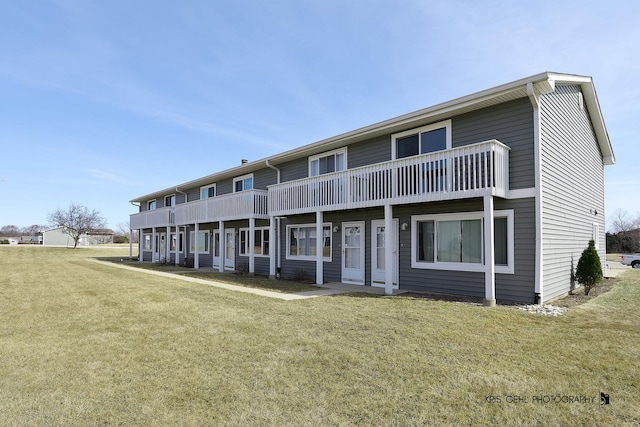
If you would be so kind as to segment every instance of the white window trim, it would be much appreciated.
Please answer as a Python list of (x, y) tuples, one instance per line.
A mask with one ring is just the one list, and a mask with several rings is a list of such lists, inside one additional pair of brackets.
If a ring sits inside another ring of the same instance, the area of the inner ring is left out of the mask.
[(592, 238), (594, 241), (594, 245), (596, 249), (600, 249), (600, 226), (598, 223), (594, 222), (592, 224)]
[[(418, 221), (430, 221), (471, 220), (480, 219), (482, 222), (482, 240), (484, 243), (484, 214), (481, 210), (476, 212), (437, 214), (417, 215), (411, 216), (411, 267), (417, 269), (425, 269), (459, 271), (485, 272), (485, 263), (463, 263), (441, 262), (435, 261), (431, 263), (417, 260), (417, 225)], [(507, 218), (507, 265), (495, 265), (495, 272), (503, 274), (514, 274), (514, 210), (496, 210), (494, 213), (494, 218)], [(485, 258), (483, 242), (482, 247), (482, 258)]]
[[(290, 239), (290, 228), (315, 228), (317, 224), (313, 223), (308, 223), (306, 224), (291, 224), (286, 226), (286, 248), (285, 252), (287, 260), (303, 260), (314, 261), (318, 258), (316, 256), (294, 255), (290, 255), (290, 250), (291, 244)], [(330, 255), (327, 257), (322, 257), (323, 262), (332, 262), (332, 248), (333, 244), (332, 223), (328, 222), (329, 223), (323, 223), (323, 228), (328, 227), (330, 232), (330, 236), (331, 240), (330, 245)]]
[[(150, 252), (152, 251), (152, 233), (143, 233), (143, 241), (142, 243), (143, 251)], [(146, 237), (148, 236), (149, 238), (149, 246), (147, 249), (146, 242), (147, 242)]]
[(312, 178), (312, 172), (311, 163), (315, 160), (332, 155), (340, 154), (344, 154), (344, 162), (345, 170), (347, 170), (347, 147), (343, 147), (341, 148), (329, 151), (308, 157), (308, 176)]
[[(179, 234), (179, 239), (176, 243), (178, 244), (176, 245), (179, 253), (182, 253), (183, 251), (179, 249), (180, 245), (180, 242), (182, 242), (183, 247), (184, 245), (184, 232), (180, 231)], [(169, 247), (171, 247), (172, 237), (176, 235), (176, 233), (174, 232), (170, 232)], [(175, 250), (171, 250), (170, 248), (170, 253), (174, 253), (177, 251)]]
[[(239, 181), (243, 181), (247, 179), (247, 178), (251, 178), (252, 180), (252, 189), (256, 188), (255, 187), (255, 184), (254, 175), (252, 172), (251, 174), (247, 174), (242, 176), (236, 177), (233, 180), (233, 193), (237, 192), (236, 189), (236, 183)], [(244, 182), (243, 185), (243, 190), (241, 191), (248, 191), (248, 190), (244, 188)]]
[[(149, 211), (156, 210), (157, 208), (157, 199), (153, 199), (148, 201), (147, 202), (147, 210)], [(154, 203), (154, 208), (152, 209), (150, 208), (150, 204), (153, 203)]]
[[(170, 207), (174, 207), (176, 203), (176, 194), (174, 193), (172, 194), (167, 195), (164, 197), (164, 201), (165, 207)], [(169, 197), (173, 197), (174, 205), (172, 206), (171, 205), (167, 206), (166, 204), (167, 198), (171, 198)]]
[(392, 146), (391, 148), (392, 160), (397, 160), (397, 139), (402, 138), (409, 135), (418, 134), (431, 131), (442, 128), (446, 128), (446, 150), (452, 149), (451, 123), (451, 119), (444, 121), (405, 131), (394, 134), (392, 134), (391, 142)]
[[(209, 240), (208, 250), (198, 250), (198, 254), (209, 254), (211, 246), (211, 230), (199, 230), (198, 233), (200, 234), (204, 234), (208, 237), (205, 237), (205, 241)], [(191, 230), (189, 235), (190, 239), (189, 244), (189, 253), (194, 255), (195, 251), (196, 238), (194, 239), (195, 234), (195, 230)]]
[[(214, 184), (207, 185), (205, 186), (201, 186), (200, 189), (199, 196), (200, 200), (203, 200), (202, 196), (202, 192), (205, 188), (206, 189), (214, 188), (214, 192), (217, 197), (217, 190), (215, 182)], [(234, 187), (235, 189), (235, 185), (234, 183)], [(208, 196), (207, 198), (209, 198)]]
[[(245, 241), (244, 249), (244, 253), (242, 253), (242, 247), (240, 244), (242, 241), (241, 237), (239, 240), (239, 256), (245, 257), (249, 257), (250, 253), (249, 252), (249, 234), (250, 228), (241, 228), (238, 233), (246, 232), (247, 235)], [(265, 226), (255, 227), (254, 230), (257, 231), (261, 231), (262, 235), (262, 254), (253, 253), (255, 257), (269, 258), (269, 255), (264, 254), (265, 250), (264, 231), (269, 231), (271, 227)]]

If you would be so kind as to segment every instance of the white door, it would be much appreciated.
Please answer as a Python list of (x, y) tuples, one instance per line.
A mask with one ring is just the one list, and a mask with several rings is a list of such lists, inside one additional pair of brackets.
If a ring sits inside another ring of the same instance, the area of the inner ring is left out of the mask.
[[(371, 269), (371, 285), (375, 287), (384, 287), (386, 278), (385, 251), (386, 237), (384, 220), (373, 220), (371, 224), (371, 252), (372, 256)], [(398, 289), (398, 260), (399, 234), (398, 219), (393, 219), (393, 225), (395, 232), (395, 243), (393, 247), (393, 284), (392, 289)]]
[(157, 252), (156, 257), (157, 260), (162, 263), (167, 262), (166, 257), (166, 233), (159, 233), (158, 236), (158, 243), (156, 247)]
[(212, 266), (214, 269), (218, 269), (220, 265), (220, 231), (218, 230), (214, 230), (213, 233), (213, 244), (212, 242), (213, 248), (212, 247), (213, 260)]
[(347, 283), (364, 285), (365, 279), (365, 249), (364, 245), (365, 239), (365, 233), (364, 222), (346, 222), (342, 224), (342, 282)]
[(225, 229), (225, 261), (224, 259), (225, 270), (235, 270), (235, 229)]

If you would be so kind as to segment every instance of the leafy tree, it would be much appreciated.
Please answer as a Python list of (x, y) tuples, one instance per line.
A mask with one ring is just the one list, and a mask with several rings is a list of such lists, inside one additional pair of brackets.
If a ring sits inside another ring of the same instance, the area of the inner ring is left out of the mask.
[(63, 227), (63, 232), (69, 235), (74, 241), (74, 247), (75, 249), (82, 234), (106, 227), (106, 222), (101, 216), (99, 212), (95, 210), (90, 210), (85, 206), (72, 204), (65, 209), (58, 209), (48, 214), (48, 220), (52, 226), (59, 227)]
[(602, 268), (599, 256), (595, 246), (594, 240), (590, 240), (587, 247), (583, 252), (578, 262), (575, 275), (576, 280), (585, 286), (585, 295), (588, 295), (591, 289), (601, 282), (603, 278)]

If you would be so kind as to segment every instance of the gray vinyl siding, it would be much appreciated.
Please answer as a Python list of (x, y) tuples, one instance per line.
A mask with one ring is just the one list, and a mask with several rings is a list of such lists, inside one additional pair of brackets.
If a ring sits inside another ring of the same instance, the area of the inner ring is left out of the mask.
[(534, 143), (533, 108), (527, 97), (457, 116), (452, 119), (452, 144), (454, 148), (483, 141), (495, 139), (510, 147), (509, 159), (510, 179), (510, 189), (518, 189), (535, 187)]
[[(495, 199), (495, 210), (513, 209), (514, 213), (514, 274), (496, 274), (496, 296), (498, 300), (533, 302), (535, 285), (535, 202), (533, 198), (513, 200)], [(399, 231), (399, 283), (400, 289), (413, 291), (479, 297), (484, 297), (484, 272), (455, 271), (428, 269), (415, 269), (411, 267), (411, 235), (414, 231), (410, 229)], [(323, 262), (323, 277), (325, 282), (340, 282), (342, 263), (341, 243), (343, 223), (354, 221), (365, 221), (365, 285), (371, 284), (371, 221), (384, 218), (383, 208), (368, 209), (334, 212), (326, 212), (323, 218), (324, 222), (338, 227), (338, 232), (332, 232), (332, 260)], [(483, 203), (481, 198), (461, 201), (445, 202), (398, 206), (393, 207), (393, 217), (398, 219), (400, 224), (411, 224), (411, 215), (469, 212), (483, 212)], [(298, 224), (315, 224), (315, 215), (300, 215), (284, 219), (281, 224), (281, 275), (286, 278), (298, 276), (303, 271), (307, 279), (311, 280), (315, 279), (316, 261), (302, 260), (286, 260), (286, 250), (287, 225)]]
[(580, 256), (592, 237), (593, 223), (598, 223), (600, 231), (600, 257), (604, 264), (605, 257), (604, 167), (602, 158), (586, 108), (580, 108), (579, 102), (580, 90), (578, 86), (560, 84), (552, 94), (544, 95), (541, 100), (541, 113), (542, 215), (543, 299), (548, 300), (566, 293), (572, 289), (571, 277)]
[(308, 177), (309, 172), (308, 159), (309, 158), (305, 157), (284, 163), (278, 167), (281, 171), (281, 182), (291, 181)]
[(359, 167), (383, 162), (391, 160), (391, 135), (387, 135), (382, 137), (377, 138), (357, 143), (348, 146), (347, 158), (348, 162), (348, 168), (351, 169)]

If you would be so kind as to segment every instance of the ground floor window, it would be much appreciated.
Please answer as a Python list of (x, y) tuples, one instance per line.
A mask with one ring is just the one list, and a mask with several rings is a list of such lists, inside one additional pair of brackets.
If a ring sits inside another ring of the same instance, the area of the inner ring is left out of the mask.
[(175, 253), (176, 249), (176, 245), (178, 248), (178, 252), (183, 252), (183, 234), (184, 233), (180, 232), (179, 237), (176, 242), (176, 234), (171, 232), (170, 237), (170, 251)]
[[(479, 271), (484, 269), (484, 239), (483, 212), (471, 212), (469, 213), (429, 215), (422, 215), (412, 216), (412, 268), (423, 268)], [(507, 273), (513, 273), (513, 210), (494, 211), (494, 256), (496, 268), (496, 272)]]
[(152, 235), (147, 233), (144, 233), (143, 236), (143, 250), (147, 251), (151, 251), (152, 249)]
[[(301, 259), (316, 260), (316, 251), (317, 233), (315, 224), (306, 224), (302, 225), (287, 225), (287, 259)], [(331, 261), (331, 224), (326, 222), (323, 226), (323, 235), (321, 236), (323, 243), (322, 255), (324, 260)]]
[[(254, 255), (259, 256), (269, 256), (269, 227), (258, 227), (254, 229)], [(239, 249), (240, 255), (247, 256), (250, 254), (249, 241), (250, 231), (247, 227), (246, 229), (240, 229), (240, 247)]]
[[(210, 233), (207, 229), (206, 231), (198, 231), (198, 253), (209, 253)], [(190, 230), (190, 252), (195, 254), (195, 232)]]

